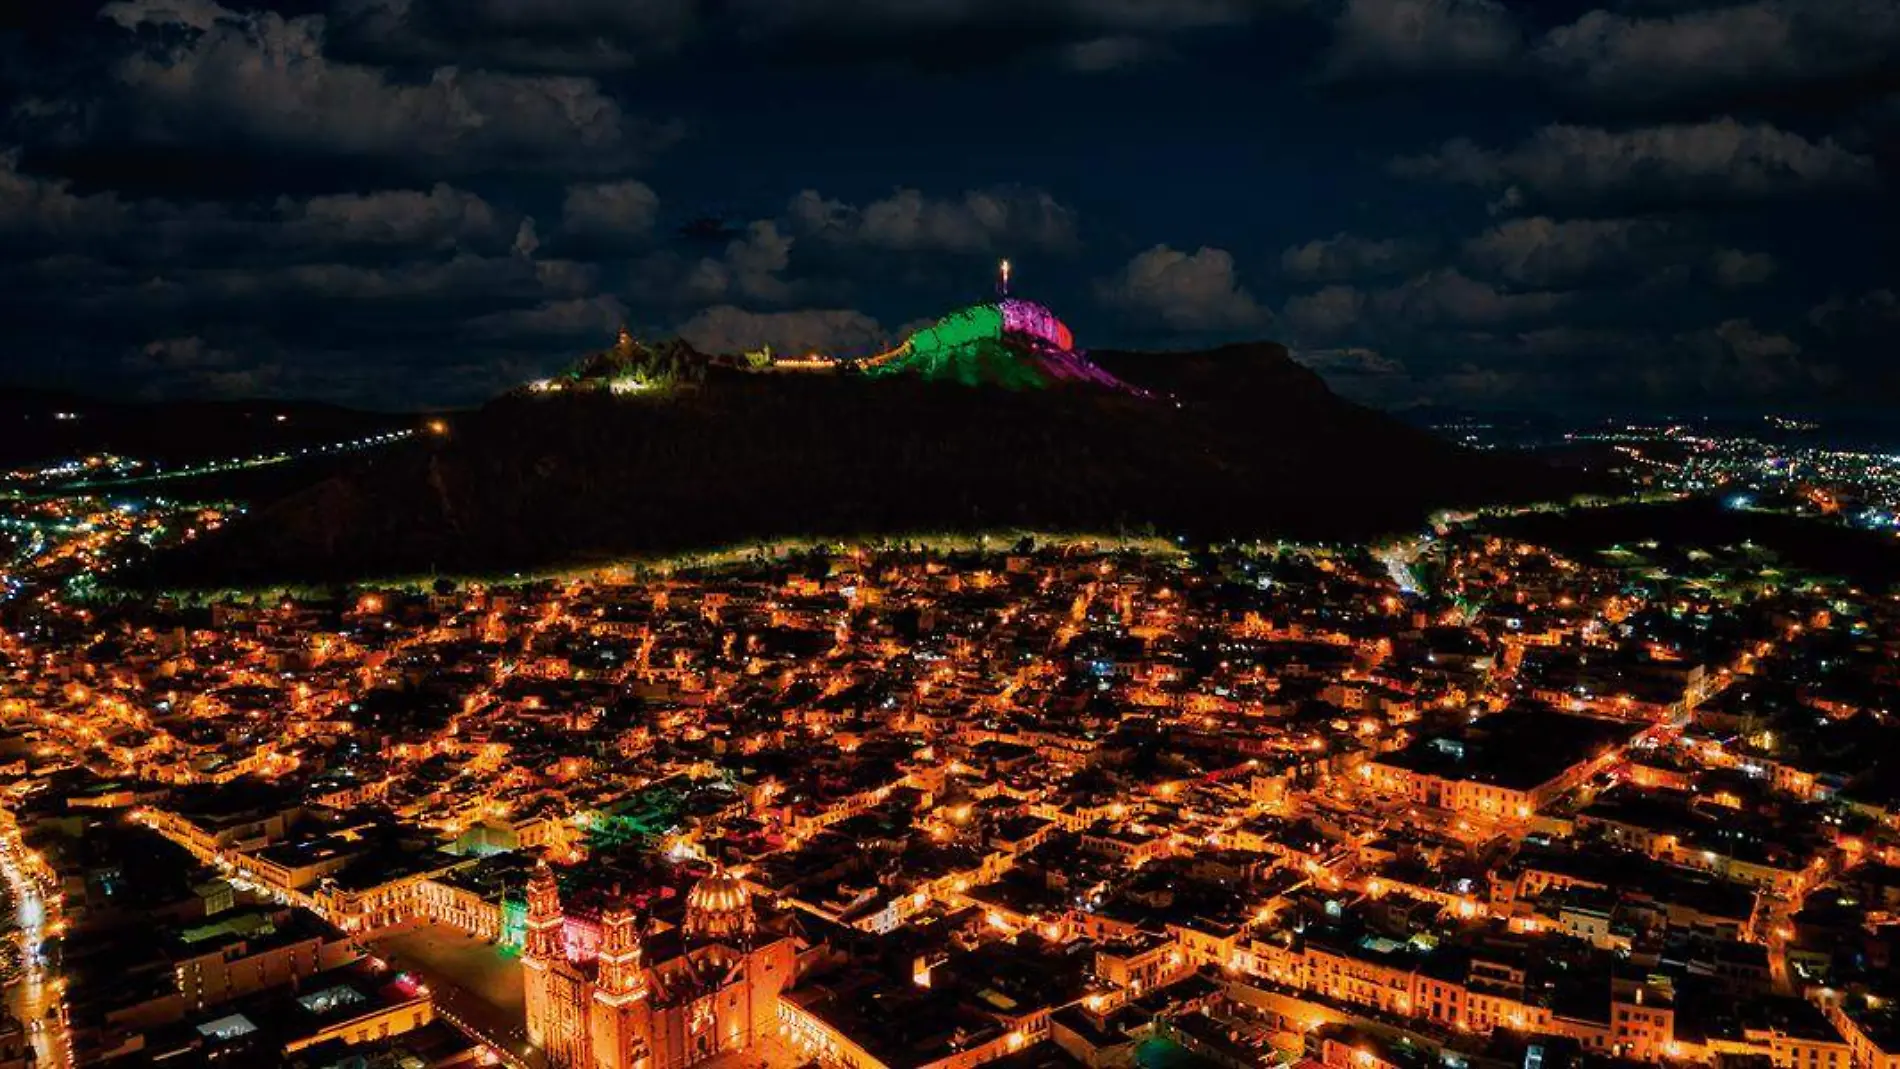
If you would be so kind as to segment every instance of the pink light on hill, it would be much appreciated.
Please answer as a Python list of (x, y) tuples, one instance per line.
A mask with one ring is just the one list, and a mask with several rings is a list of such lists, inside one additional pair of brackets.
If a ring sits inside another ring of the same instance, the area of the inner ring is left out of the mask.
[(1005, 298), (997, 303), (1002, 313), (1005, 333), (1025, 334), (1037, 338), (1062, 351), (1071, 351), (1074, 347), (1073, 333), (1048, 308), (1035, 302), (1014, 298)]

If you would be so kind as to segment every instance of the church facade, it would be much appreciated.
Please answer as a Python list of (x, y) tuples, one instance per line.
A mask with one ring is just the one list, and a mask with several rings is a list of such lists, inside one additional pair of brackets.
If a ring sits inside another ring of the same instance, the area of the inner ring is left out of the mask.
[(726, 1051), (745, 1050), (777, 1029), (777, 995), (792, 982), (797, 963), (796, 939), (761, 928), (743, 883), (718, 868), (689, 892), (684, 922), (674, 927), (641, 918), (623, 906), (608, 910), (601, 918), (601, 937), (592, 960), (571, 952), (565, 935), (566, 919), (554, 875), (544, 862), (529, 881), (527, 926), (523, 956), (528, 1036), (557, 1069), (685, 1069)]

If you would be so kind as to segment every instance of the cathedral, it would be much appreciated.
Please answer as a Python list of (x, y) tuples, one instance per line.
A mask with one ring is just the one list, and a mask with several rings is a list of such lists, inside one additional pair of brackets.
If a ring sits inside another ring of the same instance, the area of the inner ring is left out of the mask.
[(543, 862), (528, 883), (527, 926), (523, 955), (527, 1024), (531, 1042), (544, 1051), (556, 1069), (685, 1069), (723, 1052), (746, 1049), (776, 1029), (778, 992), (791, 984), (798, 959), (795, 938), (761, 927), (743, 883), (718, 867), (689, 891), (684, 921), (676, 926), (645, 922), (624, 906), (609, 909), (601, 918), (600, 940), (591, 958), (569, 948), (563, 908), (553, 872)]

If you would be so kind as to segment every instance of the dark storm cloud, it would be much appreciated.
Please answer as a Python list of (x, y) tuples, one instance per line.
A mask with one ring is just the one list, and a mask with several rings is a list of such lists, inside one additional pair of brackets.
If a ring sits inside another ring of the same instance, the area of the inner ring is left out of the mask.
[(1413, 76), (1424, 74), (1493, 73), (1513, 65), (1522, 50), (1522, 31), (1517, 17), (1503, 5), (1489, 0), (1346, 0), (1335, 22), (1335, 40), (1322, 71), (1331, 78)]
[[(11, 155), (0, 156), (0, 231), (8, 257), (0, 266), (0, 312), (19, 337), (32, 337), (41, 366), (64, 366), (96, 383), (117, 382), (144, 394), (294, 393), (306, 388), (369, 399), (350, 385), (431, 382), (440, 353), (430, 346), (468, 320), (491, 314), (489, 343), (546, 336), (564, 301), (583, 300), (597, 289), (597, 271), (589, 265), (532, 258), (523, 247), (532, 221), (498, 210), (478, 196), (447, 185), (252, 203), (180, 202), (77, 193), (64, 181), (23, 173)], [(385, 377), (395, 365), (412, 369), (408, 379)], [(54, 250), (90, 249), (111, 258)]]
[(1099, 292), (1105, 302), (1186, 332), (1225, 332), (1255, 330), (1269, 322), (1272, 314), (1240, 283), (1231, 252), (1222, 249), (1203, 247), (1191, 254), (1165, 246), (1156, 246), (1135, 256), (1113, 277), (1100, 283)]
[(715, 301), (735, 297), (778, 304), (793, 298), (795, 290), (782, 276), (789, 266), (795, 239), (783, 232), (775, 221), (761, 220), (748, 225), (743, 235), (729, 243), (722, 258), (701, 258), (686, 281), (693, 297), (702, 302)]
[[(779, 215), (739, 225), (718, 255), (687, 256), (674, 249), (657, 249), (631, 260), (625, 295), (639, 306), (674, 309), (739, 302), (749, 306), (787, 304), (849, 293), (850, 278), (873, 274), (900, 284), (907, 278), (904, 265), (937, 259), (1020, 252), (1073, 253), (1079, 243), (1075, 214), (1044, 191), (1003, 186), (942, 196), (906, 188), (859, 206), (806, 190), (790, 198)], [(565, 230), (584, 237), (617, 230), (624, 215), (645, 219), (650, 213), (646, 195), (616, 186), (606, 192), (593, 186), (569, 189)]]
[(1832, 387), (1839, 373), (1830, 363), (1806, 359), (1802, 344), (1787, 334), (1763, 329), (1746, 319), (1727, 320), (1715, 327), (1678, 334), (1674, 339), (1687, 358), (1656, 364), (1644, 370), (1651, 391), (1662, 395), (1698, 390), (1705, 393), (1725, 392), (1761, 396), (1801, 394)]
[(1308, 344), (1336, 340), (1361, 327), (1364, 322), (1368, 307), (1367, 293), (1353, 286), (1338, 284), (1289, 298), (1282, 311), (1282, 318), (1296, 333), (1296, 338)]
[(140, 385), (139, 394), (155, 398), (178, 395), (230, 399), (265, 396), (286, 392), (294, 373), (280, 362), (282, 355), (268, 339), (229, 337), (215, 343), (197, 334), (157, 339), (123, 353), (113, 370)]
[(1557, 327), (1489, 339), (1499, 356), (1488, 373), (1468, 364), (1448, 376), (1475, 399), (1486, 397), (1509, 404), (1510, 396), (1526, 391), (1564, 389), (1590, 401), (1619, 397), (1623, 403), (1665, 402), (1691, 395), (1709, 402), (1801, 403), (1831, 394), (1840, 382), (1840, 370), (1827, 358), (1806, 352), (1801, 340), (1740, 317), (1677, 332)]
[(1632, 259), (1640, 247), (1664, 240), (1659, 226), (1644, 221), (1620, 219), (1600, 220), (1590, 219), (1558, 221), (1544, 216), (1509, 220), (1465, 242), (1464, 256), (1481, 270), (1514, 283), (1548, 286), (1590, 277)]
[(1762, 280), (1775, 269), (1773, 257), (1730, 248), (1708, 249), (1708, 239), (1699, 229), (1684, 222), (1651, 218), (1555, 219), (1546, 215), (1508, 219), (1465, 241), (1461, 255), (1467, 267), (1485, 277), (1516, 286), (1548, 287), (1607, 286), (1668, 279), (1675, 270), (1693, 270), (1720, 284), (1740, 287)]
[(701, 28), (701, 4), (688, 0), (335, 0), (331, 12), (332, 36), (344, 52), (374, 60), (433, 65), (479, 63), (511, 69), (599, 72), (628, 68), (677, 53)]
[[(1317, 356), (1308, 362), (1354, 395), (1376, 403), (1401, 404), (1426, 400), (1486, 406), (1520, 407), (1526, 397), (1563, 397), (1567, 402), (1625, 407), (1671, 403), (1690, 396), (1707, 403), (1801, 404), (1837, 395), (1844, 378), (1842, 368), (1827, 355), (1810, 353), (1799, 339), (1741, 317), (1679, 331), (1554, 326), (1518, 331), (1466, 331), (1418, 349), (1419, 358), (1404, 364), (1386, 359), (1372, 349), (1300, 350)], [(1360, 360), (1332, 354), (1368, 353)]]
[(860, 207), (825, 197), (813, 189), (796, 194), (786, 209), (790, 225), (798, 232), (828, 243), (912, 252), (988, 253), (1009, 246), (1057, 251), (1074, 245), (1077, 239), (1075, 215), (1046, 192), (1016, 187), (968, 191), (957, 197), (932, 197), (916, 189), (904, 189)]
[(577, 184), (567, 187), (562, 208), (562, 228), (569, 233), (601, 239), (627, 240), (646, 237), (652, 230), (659, 211), (659, 198), (652, 188), (637, 180), (625, 179), (619, 181)]
[(35, 238), (69, 241), (113, 232), (124, 217), (124, 208), (114, 194), (82, 196), (73, 192), (67, 182), (54, 178), (29, 174), (20, 169), (19, 154), (17, 150), (0, 153), (0, 232), (16, 243)]
[(1900, 333), (1900, 298), (1893, 289), (1878, 289), (1855, 296), (1834, 295), (1810, 309), (1805, 318), (1820, 336), (1835, 345), (1860, 351), (1884, 366), (1880, 368), (1884, 382), (1892, 386), (1900, 386), (1900, 368), (1891, 366), (1893, 350)]
[(98, 16), (121, 29), (123, 49), (87, 100), (27, 99), (13, 111), (19, 124), (46, 141), (78, 145), (119, 137), (140, 144), (353, 158), (401, 170), (464, 171), (523, 169), (579, 173), (619, 170), (645, 160), (672, 138), (668, 128), (631, 114), (591, 79), (440, 66), (418, 78), (399, 77), (388, 70), (337, 60), (326, 51), (327, 18), (227, 8), (207, 0), (117, 0), (102, 7)]
[(437, 64), (478, 60), (486, 64), (518, 69), (597, 73), (648, 67), (685, 53), (749, 58), (788, 66), (840, 60), (947, 68), (980, 67), (1036, 55), (1076, 71), (1104, 71), (1147, 63), (1170, 54), (1165, 39), (1175, 33), (1240, 24), (1274, 9), (1299, 6), (1294, 0), (743, 0), (336, 0), (333, 17), (338, 41), (349, 52), (382, 61)]
[(1514, 199), (1585, 202), (1622, 198), (1687, 201), (1710, 197), (1757, 198), (1838, 189), (1872, 189), (1878, 179), (1874, 161), (1825, 137), (1814, 139), (1769, 125), (1725, 117), (1699, 123), (1661, 125), (1617, 130), (1571, 125), (1546, 125), (1521, 142), (1504, 148), (1487, 147), (1465, 138), (1449, 141), (1431, 153), (1397, 159), (1392, 166), (1396, 174), (1504, 190)]
[(478, 339), (499, 337), (523, 341), (547, 340), (587, 346), (614, 334), (631, 320), (629, 311), (622, 302), (611, 296), (592, 296), (545, 301), (533, 306), (486, 314), (469, 320), (462, 330), (469, 337)]
[(1057, 54), (1059, 63), (1070, 70), (1085, 73), (1098, 73), (1128, 69), (1173, 60), (1178, 54), (1165, 44), (1154, 39), (1128, 34), (1115, 34), (1088, 39), (1063, 46)]
[(1751, 253), (1736, 249), (1725, 248), (1715, 250), (1709, 257), (1709, 270), (1715, 283), (1723, 287), (1735, 289), (1762, 285), (1770, 281), (1780, 269), (1779, 260), (1767, 253)]
[[(178, 268), (158, 274), (105, 268), (94, 273), (94, 283), (80, 293), (9, 294), (9, 321), (61, 332), (60, 343), (81, 342), (89, 334), (112, 338), (116, 344), (148, 341), (170, 335), (239, 330), (278, 340), (285, 351), (316, 344), (347, 350), (360, 345), (439, 343), (466, 320), (498, 310), (531, 308), (542, 302), (588, 296), (595, 283), (589, 271), (566, 272), (519, 257), (458, 257), (379, 267), (329, 262), (295, 264), (269, 268)], [(416, 353), (418, 360), (432, 356), (427, 346)], [(88, 324), (72, 338), (74, 322)]]
[(1501, 284), (1478, 278), (1453, 265), (1423, 271), (1399, 283), (1370, 287), (1335, 284), (1288, 298), (1281, 313), (1298, 340), (1307, 344), (1331, 342), (1348, 337), (1402, 339), (1407, 333), (1434, 329), (1455, 330), (1501, 327), (1545, 318), (1568, 307), (1578, 298), (1575, 293)]
[(535, 263), (517, 256), (489, 257), (458, 255), (445, 260), (416, 261), (384, 267), (347, 263), (303, 263), (267, 271), (248, 268), (183, 271), (170, 279), (181, 301), (313, 300), (367, 307), (434, 301), (449, 298), (508, 300), (530, 300), (560, 285)]
[(1614, 10), (1593, 10), (1570, 24), (1553, 29), (1540, 42), (1534, 54), (1558, 84), (1575, 91), (1620, 98), (1656, 99), (1682, 95), (1703, 96), (1725, 93), (1758, 96), (1764, 89), (1875, 75), (1884, 69), (1891, 80), (1895, 56), (1900, 53), (1900, 4), (1890, 0), (1759, 0), (1751, 3), (1632, 13)]
[(1547, 317), (1575, 299), (1571, 293), (1543, 291), (1511, 291), (1472, 277), (1456, 268), (1439, 268), (1408, 279), (1405, 283), (1370, 294), (1370, 314), (1390, 323), (1401, 323), (1411, 326), (1450, 326), (1457, 327), (1496, 326)]
[(295, 240), (311, 244), (331, 241), (346, 245), (390, 245), (412, 250), (456, 248), (489, 245), (518, 231), (503, 220), (482, 198), (439, 182), (426, 191), (394, 190), (363, 194), (344, 194), (314, 197), (301, 202), (280, 201), (277, 210)]
[(1372, 239), (1341, 232), (1329, 238), (1317, 239), (1285, 249), (1281, 256), (1281, 272), (1289, 279), (1301, 282), (1326, 282), (1404, 273), (1421, 265), (1431, 251), (1425, 242), (1407, 239)]
[(1726, 101), (1778, 102), (1772, 94), (1798, 90), (1846, 99), (1889, 92), (1900, 82), (1894, 64), (1900, 53), (1900, 0), (1763, 0), (1649, 5), (1611, 4), (1577, 13), (1568, 5), (1506, 4), (1490, 0), (1339, 0), (1333, 20), (1333, 41), (1319, 69), (1330, 78), (1384, 78), (1428, 75), (1505, 76), (1547, 86), (1579, 102), (1593, 101), (1622, 110), (1647, 106), (1678, 109), (1698, 102), (1718, 108)]
[[(1769, 399), (1806, 403), (1836, 396), (1853, 372), (1837, 347), (1806, 340), (1797, 325), (1773, 326), (1742, 315), (1701, 323), (1671, 291), (1654, 289), (1658, 266), (1697, 254), (1695, 241), (1648, 220), (1558, 221), (1537, 217), (1512, 221), (1473, 237), (1460, 252), (1484, 278), (1454, 267), (1434, 269), (1392, 286), (1367, 288), (1338, 284), (1290, 297), (1282, 311), (1292, 337), (1315, 352), (1406, 352), (1388, 368), (1365, 361), (1343, 370), (1316, 362), (1359, 396), (1391, 403), (1420, 398), (1481, 405), (1504, 403), (1513, 392), (1560, 393), (1575, 403), (1591, 403), (1621, 396), (1626, 404), (1660, 403), (1691, 396), (1718, 403)], [(1759, 286), (1775, 273), (1774, 258), (1730, 249), (1688, 265), (1706, 286)], [(1843, 300), (1814, 311), (1817, 321), (1850, 306)], [(1663, 330), (1645, 322), (1659, 316), (1688, 322)], [(1567, 281), (1581, 284), (1576, 288), (1544, 288)]]
[(924, 0), (796, 0), (731, 0), (726, 6), (732, 18), (752, 35), (767, 37), (783, 34), (861, 30), (882, 35), (920, 35), (967, 27), (1007, 34), (1092, 35), (1103, 32), (1170, 31), (1235, 25), (1281, 5), (1256, 0)]
[(111, 243), (115, 260), (142, 262), (190, 261), (194, 266), (275, 263), (353, 256), (372, 258), (388, 253), (403, 257), (432, 253), (506, 251), (522, 223), (474, 194), (440, 182), (427, 189), (396, 189), (301, 198), (279, 197), (263, 203), (191, 202), (127, 198), (111, 192), (80, 194), (65, 180), (22, 172), (17, 152), (0, 153), (0, 232), (13, 241), (13, 251)]

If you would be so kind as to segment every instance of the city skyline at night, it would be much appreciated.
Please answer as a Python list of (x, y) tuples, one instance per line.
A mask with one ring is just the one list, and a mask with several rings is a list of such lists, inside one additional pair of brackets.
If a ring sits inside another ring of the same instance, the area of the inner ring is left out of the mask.
[(0, 1069), (1900, 1069), (1900, 312), (1895, 265), (1900, 0), (60, 0), (0, 14)]

